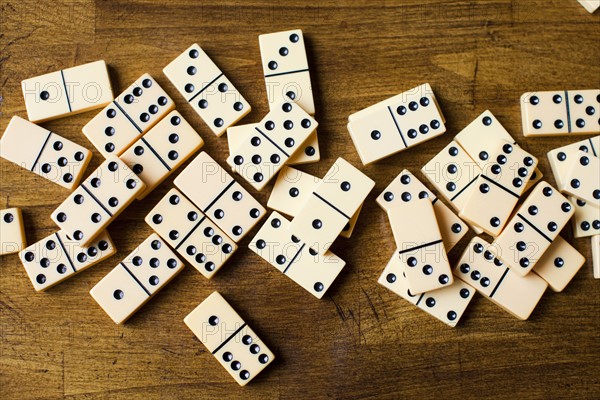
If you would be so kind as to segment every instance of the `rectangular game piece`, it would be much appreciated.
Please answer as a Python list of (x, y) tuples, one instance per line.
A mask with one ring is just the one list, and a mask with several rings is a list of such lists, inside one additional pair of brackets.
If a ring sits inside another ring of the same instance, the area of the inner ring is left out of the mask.
[(19, 208), (10, 208), (8, 209), (0, 210), (0, 256), (20, 252), (26, 245), (26, 240), (23, 221), (22, 213)]
[(514, 271), (519, 276), (527, 275), (555, 239), (574, 213), (574, 208), (568, 200), (554, 188), (544, 181), (536, 186), (517, 210), (502, 232), (495, 241), (491, 251)]
[(579, 151), (572, 156), (570, 161), (567, 165), (565, 179), (562, 183), (563, 186), (558, 188), (562, 191), (585, 201), (589, 205), (600, 209), (600, 158), (589, 155), (587, 152)]
[(202, 139), (187, 121), (181, 115), (178, 111), (174, 110), (159, 122), (119, 157), (135, 172), (146, 185), (146, 190), (138, 196), (139, 201), (145, 197), (196, 152), (205, 143)]
[(376, 199), (377, 204), (385, 211), (389, 212), (390, 210), (414, 199), (427, 198), (431, 200), (438, 225), (446, 251), (450, 251), (462, 238), (469, 230), (468, 226), (432, 192), (409, 171), (405, 169), (400, 173)]
[(548, 283), (551, 289), (556, 292), (561, 292), (573, 278), (585, 262), (585, 258), (576, 249), (560, 236), (557, 236), (550, 246), (537, 263), (533, 270), (537, 274)]
[(105, 229), (90, 245), (82, 247), (66, 235), (64, 231), (58, 231), (21, 251), (19, 255), (22, 263), (36, 291), (43, 291), (108, 258), (117, 252), (111, 238)]
[(321, 254), (325, 253), (350, 220), (352, 215), (356, 213), (374, 186), (375, 182), (342, 158), (338, 158), (321, 181), (314, 189), (311, 196), (302, 209), (291, 222), (290, 232), (302, 241), (306, 242), (309, 247)]
[[(279, 173), (278, 177), (272, 191), (267, 204), (269, 208), (273, 209), (293, 218), (298, 215), (311, 196), (316, 187), (322, 180), (314, 176), (291, 167), (284, 166)], [(341, 237), (350, 238), (353, 231), (362, 208), (362, 205), (354, 214), (348, 223), (340, 234)]]
[(503, 229), (534, 171), (538, 163), (538, 159), (521, 148), (508, 142), (498, 142), (496, 150), (491, 152), (491, 160), (483, 169), (468, 197), (459, 215), (463, 219), (481, 228), (490, 235), (496, 237)]
[(303, 148), (303, 144), (318, 125), (316, 121), (296, 104), (292, 102), (287, 101), (278, 104), (265, 116), (259, 124), (254, 127), (254, 132), (246, 137), (243, 143), (232, 152), (227, 160), (228, 164), (241, 176), (257, 190), (261, 190), (277, 173), (289, 159), (293, 155)]
[(83, 127), (82, 132), (106, 159), (110, 155), (121, 155), (130, 145), (151, 128), (169, 112), (175, 108), (174, 102), (149, 74), (144, 74), (138, 79)]
[(163, 69), (164, 73), (175, 87), (216, 136), (221, 136), (229, 126), (233, 125), (251, 111), (251, 107), (241, 94), (198, 44), (193, 44)]
[(578, 238), (592, 236), (600, 234), (600, 209), (588, 204), (582, 200), (571, 196), (567, 198), (573, 206), (575, 211), (572, 220), (573, 234), (575, 238)]
[(99, 108), (104, 106), (113, 100), (113, 94), (106, 64), (104, 60), (97, 61), (23, 80), (21, 84), (29, 121), (38, 123)]
[(183, 269), (184, 265), (171, 250), (167, 244), (163, 242), (157, 234), (153, 233), (135, 249), (107, 275), (90, 290), (90, 294), (101, 307), (115, 323), (122, 324), (174, 278)]
[(51, 215), (51, 219), (70, 237), (79, 243), (81, 247), (88, 244), (114, 220), (145, 189), (145, 185), (125, 163), (115, 156), (109, 156), (81, 185), (64, 200)]
[(462, 316), (474, 295), (475, 291), (472, 287), (460, 280), (456, 280), (450, 285), (440, 289), (415, 295), (411, 292), (405, 272), (405, 267), (400, 261), (396, 251), (385, 268), (377, 282), (429, 314), (451, 327), (455, 327)]
[(314, 296), (321, 299), (346, 264), (343, 260), (328, 250), (323, 256), (315, 252), (303, 242), (295, 240), (288, 230), (290, 222), (277, 212), (273, 212), (269, 218), (258, 232), (249, 245), (250, 249)]
[(578, 0), (579, 2), (588, 12), (593, 14), (599, 7), (600, 9), (600, 0)]
[(523, 320), (528, 319), (540, 300), (548, 285), (542, 278), (535, 274), (529, 274), (523, 277), (519, 276), (512, 270), (508, 268), (497, 258), (493, 255), (495, 244), (491, 245), (479, 237), (474, 237), (465, 250), (453, 271), (456, 277), (475, 288), (478, 292), (517, 318)]
[(195, 206), (176, 189), (171, 189), (157, 204), (145, 218), (146, 223), (157, 233), (189, 263), (208, 279), (212, 278), (237, 249), (237, 245), (226, 235)]
[(431, 201), (425, 198), (410, 201), (391, 209), (388, 213), (401, 264), (404, 269), (409, 288), (414, 295), (446, 287), (453, 283), (453, 279), (445, 248), (441, 236)]
[(600, 89), (595, 90), (530, 92), (523, 94), (521, 98), (521, 107), (523, 130), (524, 136), (549, 136), (573, 134), (600, 134), (600, 121), (597, 116), (600, 111)]
[(566, 179), (567, 168), (571, 161), (572, 156), (576, 155), (580, 149), (581, 150), (597, 158), (600, 153), (600, 136), (595, 136), (595, 137), (576, 142), (550, 151), (547, 154), (549, 161), (557, 186), (558, 187), (562, 187)]
[(0, 141), (0, 156), (52, 182), (71, 190), (78, 184), (84, 172), (92, 157), (92, 153), (87, 149), (69, 140), (17, 116), (13, 116)]
[(201, 152), (174, 180), (175, 185), (207, 216), (228, 236), (237, 243), (264, 217), (266, 209), (255, 199), (216, 162), (205, 152)]
[(600, 235), (592, 236), (591, 241), (592, 258), (593, 264), (593, 274), (595, 279), (600, 279)]
[[(302, 144), (303, 149), (296, 152), (287, 160), (286, 165), (298, 165), (317, 162), (320, 160), (320, 153), (316, 128), (309, 136), (307, 140)], [(244, 143), (251, 134), (255, 132), (255, 127), (257, 127), (259, 123), (253, 123), (249, 124), (232, 126), (227, 129), (227, 135), (229, 154), (231, 154)]]
[(270, 107), (280, 103), (286, 98), (290, 98), (309, 114), (314, 116), (315, 108), (307, 58), (302, 29), (293, 30), (259, 35), (259, 44), (268, 100)]
[(417, 87), (369, 107), (350, 116), (347, 128), (364, 166), (397, 153), (443, 134), (446, 130), (444, 123), (444, 118), (431, 88), (428, 83)]
[(274, 355), (239, 315), (218, 292), (214, 292), (184, 318), (184, 322), (236, 381), (240, 386), (244, 386), (249, 382), (274, 360)]

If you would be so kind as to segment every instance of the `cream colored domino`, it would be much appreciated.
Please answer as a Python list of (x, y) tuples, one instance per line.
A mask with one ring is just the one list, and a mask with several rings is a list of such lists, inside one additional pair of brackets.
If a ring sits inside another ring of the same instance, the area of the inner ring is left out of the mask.
[(26, 238), (24, 228), (22, 213), (19, 208), (10, 208), (8, 209), (0, 210), (0, 256), (20, 252), (26, 245)]
[(600, 0), (578, 0), (579, 2), (588, 12), (593, 14), (599, 7), (600, 9)]
[(593, 265), (593, 274), (595, 279), (600, 279), (600, 235), (596, 235), (591, 238), (592, 261)]
[(259, 35), (259, 44), (267, 94), (270, 106), (278, 104), (286, 98), (290, 98), (308, 113), (314, 115), (315, 109), (309, 69), (302, 30), (293, 30)]
[(376, 199), (377, 204), (385, 211), (388, 212), (393, 208), (401, 206), (403, 203), (422, 198), (429, 198), (432, 202), (435, 215), (445, 248), (448, 252), (462, 239), (469, 229), (467, 225), (432, 192), (409, 171), (405, 169), (398, 175)]
[(63, 201), (51, 215), (52, 220), (70, 237), (84, 246), (90, 243), (99, 234), (145, 189), (145, 185), (125, 163), (115, 156), (109, 156), (106, 161), (102, 164), (72, 193)]
[(215, 274), (233, 254), (237, 250), (238, 246), (196, 207), (176, 189), (171, 189), (148, 214), (145, 219), (146, 223), (156, 232), (190, 264), (209, 280)]
[(481, 228), (490, 235), (495, 237), (499, 235), (510, 217), (513, 210), (538, 164), (538, 159), (521, 148), (508, 142), (498, 142), (496, 150), (491, 152), (491, 159), (480, 175), (475, 183), (475, 188), (470, 193), (459, 215), (463, 219)]
[[(287, 160), (286, 165), (298, 165), (317, 162), (320, 160), (320, 153), (316, 128), (309, 136), (302, 146), (303, 150), (295, 153)], [(229, 152), (231, 155), (255, 130), (255, 128), (258, 124), (253, 123), (249, 124), (232, 126), (227, 129), (227, 136)]]
[(574, 154), (567, 168), (566, 177), (562, 187), (558, 187), (562, 191), (583, 200), (588, 204), (600, 209), (600, 158), (591, 156), (587, 153), (579, 150), (578, 153)]
[(580, 199), (571, 196), (567, 198), (573, 206), (575, 211), (572, 220), (573, 234), (575, 238), (578, 238), (592, 236), (600, 234), (600, 209), (593, 206)]
[(557, 236), (548, 249), (537, 263), (533, 270), (538, 275), (547, 282), (552, 290), (556, 292), (561, 292), (585, 263), (585, 258), (576, 249), (560, 236)]
[(395, 252), (385, 268), (378, 281), (378, 283), (437, 319), (450, 326), (455, 327), (464, 313), (475, 293), (475, 289), (460, 280), (455, 280), (452, 285), (436, 290), (415, 295), (410, 291), (408, 282), (405, 272), (405, 267), (401, 262), (396, 252)]
[(427, 199), (416, 199), (391, 209), (388, 213), (394, 238), (398, 251), (398, 256), (406, 274), (409, 289), (414, 295), (446, 287), (453, 283), (453, 279), (445, 248), (441, 236), (431, 201)]
[(314, 189), (310, 197), (302, 209), (293, 220), (290, 226), (290, 232), (320, 254), (324, 254), (344, 228), (351, 218), (358, 210), (374, 186), (374, 181), (342, 158), (338, 158), (321, 181)]
[(312, 132), (319, 125), (316, 121), (296, 104), (289, 101), (285, 101), (276, 105), (272, 109), (254, 129), (253, 133), (248, 136), (241, 145), (230, 154), (227, 161), (234, 171), (241, 176), (257, 190), (261, 190), (274, 177), (293, 154), (298, 153)]
[(107, 231), (102, 232), (90, 245), (82, 247), (75, 241), (71, 240), (63, 231), (58, 231), (21, 251), (19, 255), (26, 272), (36, 291), (44, 291), (55, 285), (60, 283), (74, 275), (114, 255), (117, 251)]
[(104, 60), (97, 61), (23, 80), (21, 84), (29, 121), (37, 123), (75, 114), (102, 107), (109, 103), (113, 100), (113, 94), (106, 64)]
[(327, 252), (323, 255), (319, 255), (302, 242), (296, 239), (288, 231), (290, 222), (278, 213), (274, 211), (249, 244), (249, 248), (270, 264), (276, 268), (314, 296), (321, 299), (347, 263), (331, 252)]
[(243, 238), (264, 216), (266, 211), (264, 207), (255, 199), (216, 162), (205, 152), (201, 152), (175, 179), (174, 183), (182, 192), (228, 236), (237, 242)]
[(241, 387), (249, 382), (274, 360), (274, 355), (239, 315), (218, 292), (214, 292), (184, 318), (184, 322), (196, 336), (236, 381)]
[[(272, 209), (294, 218), (302, 209), (310, 197), (313, 191), (321, 181), (321, 179), (309, 174), (288, 166), (284, 166), (280, 171), (268, 201), (267, 206)], [(341, 237), (350, 238), (362, 209), (362, 205), (353, 215), (340, 234)]]
[(52, 182), (71, 190), (78, 184), (84, 172), (92, 157), (92, 153), (87, 149), (69, 140), (17, 116), (13, 116), (0, 141), (0, 156)]
[(233, 125), (251, 111), (251, 107), (241, 94), (198, 44), (193, 44), (164, 68), (163, 72), (179, 92), (203, 120), (215, 135), (221, 136), (229, 126)]
[(184, 268), (184, 264), (180, 261), (167, 244), (163, 242), (157, 234), (153, 233), (122, 261), (107, 275), (90, 290), (90, 294), (94, 299), (115, 323), (119, 324), (123, 323), (175, 277)]
[(479, 237), (474, 237), (465, 250), (453, 271), (456, 277), (475, 288), (478, 292), (517, 318), (523, 320), (528, 319), (540, 300), (548, 285), (542, 278), (535, 274), (529, 274), (524, 277), (520, 277), (502, 263), (493, 253), (494, 245), (491, 245)]
[(169, 112), (175, 108), (174, 102), (149, 74), (144, 74), (138, 79), (82, 128), (83, 133), (105, 158), (111, 155), (121, 155), (130, 145), (151, 128)]
[(127, 150), (120, 157), (140, 178), (146, 184), (146, 188), (137, 198), (141, 200), (145, 197), (177, 169), (199, 149), (203, 146), (204, 142), (195, 130), (181, 115), (178, 111), (173, 110)]
[(524, 136), (546, 136), (576, 134), (600, 134), (600, 90), (558, 91), (530, 92), (522, 95), (521, 100), (522, 123)]
[(397, 153), (443, 134), (446, 130), (444, 123), (444, 118), (431, 88), (428, 83), (417, 87), (372, 106), (349, 117), (348, 130), (363, 164), (366, 165)]
[(540, 182), (531, 192), (515, 213), (502, 232), (495, 241), (491, 251), (519, 276), (526, 276), (535, 265), (573, 215), (575, 209), (568, 200), (554, 188), (545, 182)]
[(566, 179), (567, 168), (569, 165), (573, 156), (580, 150), (588, 153), (589, 155), (597, 157), (600, 152), (600, 136), (595, 136), (595, 137), (587, 139), (554, 149), (547, 153), (547, 155), (556, 183), (558, 187), (562, 187)]

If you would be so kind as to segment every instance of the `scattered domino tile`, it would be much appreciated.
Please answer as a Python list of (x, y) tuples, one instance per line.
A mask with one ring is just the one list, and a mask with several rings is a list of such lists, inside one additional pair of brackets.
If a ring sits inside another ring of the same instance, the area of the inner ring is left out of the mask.
[(590, 205), (600, 209), (600, 159), (582, 151), (578, 151), (578, 153), (574, 154), (567, 168), (566, 179), (562, 182), (563, 186), (558, 188), (562, 191), (585, 201)]
[[(286, 165), (298, 165), (317, 162), (320, 160), (320, 152), (318, 142), (318, 138), (316, 128), (309, 136), (302, 146), (304, 150), (295, 152), (286, 162)], [(249, 124), (232, 126), (227, 129), (227, 135), (229, 154), (232, 154), (239, 146), (243, 144), (252, 133), (256, 132), (255, 128), (259, 125), (253, 123)]]
[(114, 99), (106, 63), (102, 60), (97, 61), (23, 80), (21, 84), (29, 121), (38, 123), (99, 108), (104, 106)]
[(539, 275), (532, 274), (522, 277), (515, 274), (513, 270), (506, 267), (493, 253), (495, 245), (491, 245), (479, 237), (474, 237), (463, 253), (454, 270), (455, 276), (473, 287), (481, 294), (517, 318), (523, 320), (528, 319), (540, 300), (548, 285)]
[(302, 209), (291, 222), (290, 232), (302, 241), (306, 242), (309, 247), (321, 254), (325, 253), (350, 220), (352, 215), (356, 213), (374, 186), (375, 182), (342, 158), (338, 158), (325, 175), (321, 182), (315, 187), (310, 197)]
[(591, 241), (592, 258), (593, 266), (593, 274), (595, 279), (600, 279), (600, 235), (592, 236)]
[(521, 98), (521, 105), (523, 132), (524, 136), (547, 136), (573, 134), (600, 134), (600, 121), (598, 117), (600, 113), (600, 90), (583, 90), (581, 91), (557, 91), (531, 92), (523, 94)]
[(185, 195), (227, 235), (236, 242), (240, 241), (265, 215), (266, 209), (255, 199), (216, 162), (205, 152), (201, 152), (174, 180), (175, 185)]
[(190, 201), (176, 189), (171, 189), (157, 204), (145, 218), (146, 223), (157, 233), (187, 261), (203, 275), (210, 280), (237, 249), (237, 245), (212, 222)]
[(517, 275), (524, 276), (533, 268), (572, 216), (574, 212), (574, 208), (568, 200), (554, 188), (545, 182), (541, 182), (533, 190), (517, 210), (502, 232), (494, 242), (494, 246), (490, 248), (494, 255), (499, 258), (511, 268)]
[(260, 339), (256, 334), (218, 292), (214, 292), (184, 318), (184, 322), (196, 336), (236, 381), (240, 386), (244, 386), (249, 382), (274, 360), (275, 356)]
[(64, 231), (58, 231), (21, 251), (19, 255), (22, 263), (36, 291), (43, 291), (108, 258), (117, 252), (112, 240), (107, 231), (100, 234), (90, 245), (82, 247), (68, 237)]
[(596, 157), (600, 154), (600, 136), (595, 136), (595, 137), (576, 142), (550, 151), (547, 154), (549, 161), (557, 186), (558, 188), (563, 187), (566, 180), (567, 169), (572, 158), (579, 151), (583, 151)]
[(285, 101), (274, 106), (268, 114), (254, 128), (254, 132), (246, 137), (243, 143), (236, 148), (227, 158), (227, 162), (237, 174), (241, 176), (257, 190), (262, 190), (269, 181), (274, 177), (293, 154), (297, 153), (302, 149), (302, 145), (319, 124), (296, 103)]
[[(311, 196), (314, 190), (322, 180), (319, 178), (291, 167), (285, 166), (281, 169), (266, 206), (272, 209), (294, 218), (302, 209)], [(362, 204), (353, 215), (340, 234), (341, 237), (350, 238), (362, 209)]]
[(90, 243), (99, 234), (141, 193), (145, 190), (145, 185), (125, 163), (115, 156), (109, 156), (81, 185), (66, 198), (51, 215), (52, 220), (70, 237), (84, 246)]
[(348, 130), (363, 164), (366, 165), (397, 153), (443, 134), (446, 130), (445, 121), (430, 85), (427, 83), (390, 98), (349, 116)]
[(585, 262), (585, 258), (576, 249), (560, 236), (557, 236), (550, 246), (537, 263), (533, 269), (533, 271), (548, 283), (550, 288), (556, 292), (561, 292), (568, 284), (583, 265)]
[(146, 185), (146, 189), (138, 196), (139, 201), (145, 197), (196, 152), (205, 143), (202, 139), (187, 121), (181, 115), (178, 111), (174, 110), (159, 122), (120, 156), (120, 157)]
[(572, 221), (573, 231), (574, 238), (578, 238), (592, 236), (600, 234), (600, 209), (588, 204), (584, 201), (571, 196), (568, 198), (574, 207), (574, 213)]
[(600, 0), (578, 0), (579, 2), (588, 12), (593, 14), (599, 7), (600, 9)]
[(495, 151), (491, 152), (491, 160), (479, 176), (465, 203), (459, 215), (463, 219), (479, 227), (492, 236), (498, 236), (503, 229), (535, 169), (538, 163), (538, 159), (521, 148), (507, 142), (499, 142)]
[(151, 128), (169, 112), (174, 109), (175, 105), (173, 101), (167, 94), (149, 74), (144, 74), (138, 79), (83, 127), (83, 133), (105, 158), (111, 155), (121, 155), (130, 145)]
[(274, 211), (258, 232), (249, 245), (250, 249), (314, 296), (320, 300), (347, 263), (329, 251), (321, 256), (288, 232), (290, 222), (278, 213)]
[(400, 206), (405, 202), (413, 201), (413, 199), (428, 198), (431, 200), (438, 225), (445, 248), (448, 252), (462, 239), (469, 229), (465, 223), (421, 182), (409, 171), (405, 169), (396, 177), (376, 199), (377, 204), (387, 213), (393, 208)]
[(0, 156), (52, 182), (71, 190), (78, 184), (84, 172), (92, 157), (92, 153), (87, 149), (69, 140), (17, 116), (13, 116), (0, 141)]
[(19, 208), (10, 208), (8, 209), (0, 210), (0, 256), (20, 252), (26, 245), (26, 240), (23, 221), (22, 213)]
[(221, 136), (229, 126), (233, 125), (251, 111), (251, 107), (241, 94), (198, 44), (193, 44), (164, 68), (163, 72), (179, 92), (192, 107), (195, 112), (199, 115), (216, 136)]
[[(452, 274), (431, 201), (424, 198), (411, 201), (391, 209), (388, 213), (394, 238), (398, 251), (398, 257), (406, 276), (408, 287), (414, 295), (446, 287), (453, 283)], [(410, 231), (405, 227), (411, 227)]]
[(167, 244), (163, 242), (157, 234), (153, 233), (89, 291), (94, 299), (115, 323), (119, 324), (123, 323), (130, 317), (178, 274), (184, 268), (184, 264), (180, 261)]
[(455, 280), (453, 284), (430, 292), (426, 292), (416, 295), (410, 291), (408, 281), (406, 278), (405, 267), (400, 261), (396, 251), (385, 268), (377, 282), (429, 314), (451, 327), (455, 327), (464, 313), (475, 293), (475, 289), (460, 280)]
[(309, 114), (314, 115), (315, 109), (309, 70), (303, 34), (301, 30), (293, 30), (259, 35), (259, 44), (268, 100), (271, 107), (288, 98), (295, 102)]

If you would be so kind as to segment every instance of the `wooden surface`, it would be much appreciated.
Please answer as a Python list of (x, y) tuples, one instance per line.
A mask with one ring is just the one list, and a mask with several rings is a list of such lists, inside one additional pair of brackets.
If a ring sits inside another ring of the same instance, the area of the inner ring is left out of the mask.
[[(172, 185), (172, 177), (142, 202), (135, 203), (108, 228), (119, 249), (118, 255), (44, 293), (35, 293), (16, 255), (0, 258), (0, 398), (311, 398), (598, 398), (600, 394), (600, 281), (592, 279), (591, 258), (562, 294), (547, 293), (528, 322), (520, 322), (477, 294), (456, 330), (447, 327), (375, 283), (395, 247), (386, 216), (375, 204), (374, 199), (404, 167), (415, 173), (461, 129), (484, 110), (489, 108), (521, 144), (540, 158), (542, 172), (554, 184), (545, 154), (550, 149), (582, 138), (524, 139), (521, 134), (519, 95), (529, 90), (600, 88), (600, 15), (590, 15), (574, 0), (540, 0), (356, 2), (330, 1), (313, 7), (282, 0), (273, 4), (254, 1), (165, 2), (137, 1), (0, 1), (0, 34), (1, 132), (13, 114), (27, 117), (20, 88), (21, 79), (99, 59), (107, 60), (116, 95), (144, 72), (150, 72), (175, 100), (179, 109), (207, 141), (204, 149), (223, 164), (227, 154), (226, 138), (215, 138), (162, 74), (162, 68), (193, 42), (199, 42), (251, 103), (254, 110), (243, 122), (259, 121), (267, 111), (257, 35), (300, 27), (304, 31), (315, 92), (322, 161), (302, 168), (321, 177), (338, 155), (361, 165), (346, 129), (348, 114), (424, 82), (431, 82), (447, 119), (448, 134), (362, 170), (376, 181), (351, 240), (338, 240), (332, 249), (349, 264), (322, 301), (315, 299), (247, 249), (248, 236), (231, 262), (210, 282), (189, 267), (123, 326), (115, 326), (88, 294), (89, 289), (151, 232), (142, 219)], [(224, 295), (278, 356), (277, 360), (246, 388), (241, 390), (182, 322), (184, 316), (215, 289)], [(2, 207), (23, 207), (29, 244), (57, 230), (48, 216), (67, 195), (65, 190), (0, 159), (0, 188)], [(94, 111), (42, 125), (92, 149), (81, 131), (82, 126), (95, 115)], [(590, 258), (589, 238), (572, 241), (585, 256)], [(265, 205), (272, 185), (256, 196)], [(88, 173), (102, 161), (96, 152)], [(569, 227), (562, 235), (571, 238)]]

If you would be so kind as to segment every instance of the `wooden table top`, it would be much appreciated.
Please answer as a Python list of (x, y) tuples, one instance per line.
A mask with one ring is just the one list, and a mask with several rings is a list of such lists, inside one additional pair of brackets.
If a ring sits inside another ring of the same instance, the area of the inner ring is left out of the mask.
[[(592, 278), (589, 238), (572, 241), (589, 260), (562, 294), (547, 292), (527, 323), (517, 320), (478, 294), (456, 329), (449, 328), (375, 283), (395, 247), (387, 218), (373, 200), (402, 169), (408, 168), (422, 178), (419, 169), (480, 113), (489, 108), (520, 144), (540, 158), (540, 167), (550, 183), (554, 184), (545, 152), (581, 138), (522, 138), (519, 99), (523, 91), (600, 88), (600, 15), (590, 15), (575, 0), (407, 1), (366, 2), (325, 1), (316, 7), (293, 2), (221, 1), (129, 1), (12, 1), (0, 0), (0, 132), (14, 115), (27, 116), (19, 83), (22, 79), (99, 59), (107, 60), (116, 95), (144, 72), (151, 73), (176, 101), (179, 110), (203, 136), (206, 151), (223, 164), (228, 153), (226, 138), (213, 135), (162, 74), (162, 68), (192, 43), (199, 42), (254, 107), (243, 123), (258, 121), (268, 111), (257, 35), (300, 27), (304, 31), (315, 94), (322, 160), (300, 168), (321, 177), (338, 156), (344, 157), (377, 182), (366, 202), (351, 240), (339, 239), (332, 249), (348, 264), (322, 301), (317, 300), (246, 248), (251, 234), (231, 261), (209, 282), (190, 266), (123, 326), (115, 326), (87, 292), (152, 231), (142, 219), (172, 186), (173, 176), (141, 202), (134, 203), (108, 228), (119, 250), (118, 255), (43, 293), (35, 293), (16, 254), (0, 258), (0, 398), (93, 398), (126, 397), (163, 398), (435, 398), (598, 398), (600, 394), (600, 282)], [(346, 129), (348, 114), (424, 82), (432, 84), (447, 120), (448, 132), (435, 140), (363, 168)], [(222, 293), (277, 355), (277, 360), (245, 388), (239, 388), (181, 320), (215, 289)], [(63, 189), (1, 159), (0, 194), (3, 207), (23, 207), (28, 243), (34, 243), (57, 229), (48, 216), (68, 193)], [(42, 124), (93, 150), (80, 130), (96, 111)], [(272, 184), (259, 194), (244, 184), (265, 206)], [(88, 174), (103, 160), (96, 150)], [(455, 261), (466, 241), (450, 255)], [(569, 226), (562, 236), (573, 237)]]

